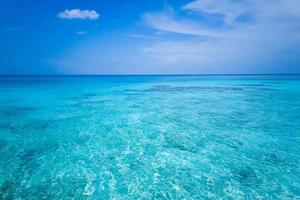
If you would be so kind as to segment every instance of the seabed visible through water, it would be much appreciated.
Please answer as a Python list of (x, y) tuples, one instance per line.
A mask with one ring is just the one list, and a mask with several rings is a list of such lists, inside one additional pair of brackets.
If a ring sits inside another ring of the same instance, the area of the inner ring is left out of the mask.
[(300, 76), (294, 76), (79, 76), (77, 77), (0, 77), (0, 199), (181, 199), (300, 199)]

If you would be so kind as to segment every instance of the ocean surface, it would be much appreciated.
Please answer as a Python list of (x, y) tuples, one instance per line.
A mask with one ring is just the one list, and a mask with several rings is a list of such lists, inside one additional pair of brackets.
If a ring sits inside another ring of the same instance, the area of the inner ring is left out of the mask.
[(277, 199), (300, 199), (300, 76), (244, 76), (77, 76), (47, 77), (0, 77), (0, 199), (129, 199)]

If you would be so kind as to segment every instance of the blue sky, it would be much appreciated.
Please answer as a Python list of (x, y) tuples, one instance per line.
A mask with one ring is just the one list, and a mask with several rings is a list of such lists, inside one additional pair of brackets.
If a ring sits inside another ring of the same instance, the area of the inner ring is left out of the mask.
[(0, 74), (158, 74), (225, 73), (300, 73), (300, 0), (173, 0), (138, 0), (41, 0), (0, 0)]

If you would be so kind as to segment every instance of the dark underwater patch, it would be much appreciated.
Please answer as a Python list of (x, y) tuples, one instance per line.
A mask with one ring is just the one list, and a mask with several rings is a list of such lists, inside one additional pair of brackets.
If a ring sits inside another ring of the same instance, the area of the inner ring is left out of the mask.
[(274, 153), (269, 153), (264, 156), (264, 161), (268, 163), (277, 164), (283, 161)]
[(238, 145), (240, 144), (232, 141), (230, 142), (225, 142), (225, 143), (227, 146), (232, 148), (238, 151), (241, 145)]
[(18, 156), (20, 159), (21, 160), (25, 163), (26, 163), (33, 160), (35, 158), (42, 154), (45, 151), (41, 148), (36, 148), (38, 149), (32, 149), (26, 150)]
[(31, 121), (18, 125), (12, 125), (9, 123), (0, 123), (0, 131), (8, 132), (12, 134), (23, 134), (35, 132), (35, 133), (39, 133), (46, 130), (54, 127), (57, 122), (60, 122), (57, 120), (31, 120)]
[(159, 86), (155, 86), (149, 89), (142, 90), (142, 92), (197, 92), (210, 90), (215, 91), (241, 91), (244, 89), (240, 87), (235, 87), (229, 86), (231, 87), (213, 86), (177, 86), (161, 85), (157, 85)]
[(91, 93), (87, 93), (83, 94), (83, 97), (93, 97), (98, 96), (98, 94), (96, 93), (89, 92)]
[(238, 84), (238, 86), (249, 87), (266, 87), (270, 85), (258, 83), (257, 84), (253, 83), (252, 84), (250, 83), (248, 84)]
[(287, 84), (288, 82), (280, 80), (281, 81), (265, 81), (265, 83), (270, 84), (279, 84), (277, 85)]
[(0, 187), (0, 199), (13, 199), (13, 194), (16, 188), (17, 188), (17, 184), (14, 182), (9, 180), (5, 180), (7, 181), (4, 181), (2, 185)]
[(75, 143), (82, 146), (86, 144), (91, 138), (91, 136), (89, 135), (80, 135), (82, 136), (77, 136), (74, 140)]
[(59, 122), (59, 120), (48, 120), (44, 119), (46, 120), (33, 120), (27, 123), (20, 127), (19, 127), (18, 131), (26, 133), (25, 131), (29, 130), (31, 133), (34, 129), (34, 131), (43, 131), (47, 129), (49, 129), (55, 127), (55, 124)]
[(4, 149), (7, 145), (7, 142), (4, 140), (0, 140), (0, 150)]
[(176, 149), (182, 151), (184, 151), (192, 153), (196, 153), (197, 151), (197, 145), (190, 141), (190, 140), (174, 136), (165, 136), (166, 140), (166, 144), (164, 146), (165, 148), (169, 148)]
[(43, 130), (47, 129), (50, 125), (50, 123), (46, 121), (36, 121), (34, 122), (28, 123), (21, 128), (23, 130), (29, 129), (32, 130), (32, 129), (37, 130)]
[(80, 104), (103, 104), (111, 101), (107, 100), (86, 100), (88, 101), (84, 101)]
[(132, 109), (137, 109), (142, 107), (138, 105), (129, 105), (131, 106), (127, 106)]
[(88, 99), (89, 98), (98, 96), (98, 94), (96, 93), (91, 93), (93, 92), (89, 93), (85, 93), (77, 96), (72, 96), (65, 98), (71, 100), (75, 100)]
[(14, 117), (18, 115), (21, 115), (29, 113), (37, 110), (37, 108), (33, 107), (26, 107), (24, 106), (20, 107), (16, 107), (13, 106), (9, 107), (4, 107), (0, 108), (0, 116), (2, 116), (4, 118), (10, 118)]
[(0, 123), (0, 131), (4, 131), (5, 133), (9, 132), (10, 133), (17, 133), (19, 129), (17, 127), (13, 126), (9, 123)]
[(160, 85), (154, 86), (148, 89), (139, 90), (137, 89), (126, 90), (126, 92), (132, 93), (145, 92), (198, 92), (205, 91), (224, 92), (234, 92), (248, 90), (264, 90), (262, 91), (276, 90), (273, 88), (267, 87), (267, 85), (261, 84), (239, 84), (241, 85), (233, 86), (180, 86)]
[(236, 178), (242, 185), (252, 186), (256, 186), (259, 185), (259, 179), (257, 175), (257, 174), (254, 169), (248, 166), (249, 167), (246, 167), (239, 169), (235, 172)]
[(168, 148), (170, 148), (177, 149), (181, 151), (186, 151), (192, 153), (196, 153), (197, 151), (197, 149), (190, 147), (187, 146), (183, 144), (177, 143), (169, 143), (163, 147)]

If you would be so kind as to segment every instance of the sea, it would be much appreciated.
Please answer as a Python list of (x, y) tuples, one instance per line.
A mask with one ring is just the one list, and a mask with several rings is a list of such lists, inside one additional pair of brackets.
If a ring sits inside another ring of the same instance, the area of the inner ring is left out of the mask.
[(300, 199), (300, 75), (148, 75), (146, 76), (0, 76), (0, 199), (120, 199), (124, 200), (145, 199), (176, 199), (180, 200), (205, 199)]

